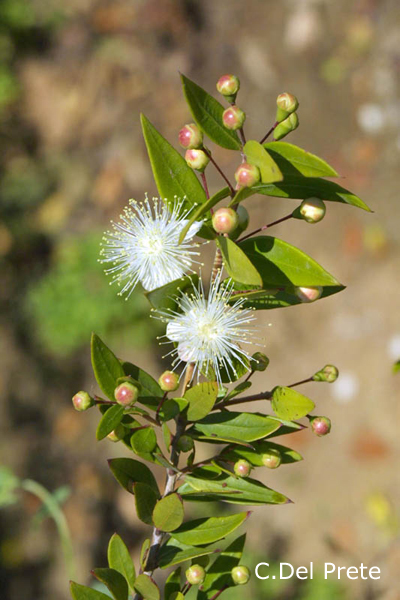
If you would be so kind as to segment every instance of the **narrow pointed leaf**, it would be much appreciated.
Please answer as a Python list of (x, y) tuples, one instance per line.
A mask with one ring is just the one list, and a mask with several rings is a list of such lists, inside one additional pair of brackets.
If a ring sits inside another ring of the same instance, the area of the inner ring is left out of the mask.
[(91, 343), (91, 355), (92, 365), (96, 380), (100, 388), (111, 400), (115, 400), (114, 395), (114, 391), (117, 385), (117, 381), (120, 377), (124, 377), (124, 372), (120, 362), (113, 353), (96, 334), (92, 334)]
[(254, 140), (250, 140), (244, 146), (243, 151), (246, 156), (249, 163), (258, 167), (261, 175), (261, 181), (264, 183), (270, 183), (284, 180), (283, 176), (277, 164), (268, 151), (258, 142)]
[(221, 251), (223, 259), (224, 266), (230, 277), (235, 281), (245, 284), (256, 286), (262, 286), (262, 279), (257, 269), (240, 246), (236, 245), (231, 239), (220, 236), (216, 240), (216, 242)]
[(284, 176), (296, 176), (301, 175), (307, 177), (338, 177), (338, 173), (327, 162), (315, 155), (310, 153), (295, 145), (285, 142), (278, 141), (265, 143), (264, 147), (269, 153), (278, 165)]
[(240, 459), (248, 460), (254, 467), (262, 467), (264, 466), (262, 458), (263, 454), (267, 454), (272, 450), (277, 451), (280, 453), (282, 464), (288, 464), (302, 460), (302, 456), (296, 451), (281, 445), (266, 441), (254, 442), (254, 449), (250, 449), (232, 446), (230, 446), (223, 450), (220, 455), (221, 460), (235, 462)]
[(77, 583), (70, 581), (70, 589), (73, 600), (110, 600), (109, 596), (86, 586), (81, 585)]
[(92, 571), (93, 575), (108, 588), (112, 595), (115, 600), (128, 600), (128, 585), (125, 579), (117, 570), (110, 568), (97, 568)]
[(232, 542), (225, 550), (221, 552), (212, 565), (208, 568), (206, 578), (202, 585), (202, 589), (198, 591), (197, 600), (210, 600), (222, 589), (226, 586), (233, 586), (231, 572), (233, 568), (240, 564), (246, 539), (246, 535), (242, 535)]
[(117, 404), (110, 407), (103, 415), (98, 425), (96, 432), (96, 439), (99, 441), (103, 439), (117, 427), (120, 423), (124, 415), (124, 407)]
[(272, 401), (272, 407), (276, 415), (280, 418), (292, 421), (293, 420), (301, 418), (305, 416), (315, 408), (315, 404), (308, 398), (292, 388), (284, 387), (277, 387), (273, 390)]
[(132, 591), (136, 576), (135, 569), (131, 556), (125, 544), (122, 540), (119, 535), (115, 534), (111, 537), (108, 547), (107, 555), (109, 567), (117, 571), (125, 578), (131, 591)]
[(248, 516), (248, 513), (245, 512), (223, 517), (211, 517), (187, 522), (171, 534), (173, 538), (184, 544), (198, 546), (213, 543), (223, 538), (236, 529), (243, 523)]
[(215, 382), (204, 382), (206, 383), (201, 383), (194, 386), (187, 391), (184, 396), (189, 403), (187, 410), (187, 419), (190, 421), (196, 421), (200, 420), (209, 414), (213, 407), (217, 398), (218, 392), (218, 384)]
[(153, 522), (155, 526), (158, 529), (165, 532), (170, 532), (176, 530), (182, 524), (184, 517), (184, 511), (182, 499), (180, 497), (177, 493), (172, 493), (158, 501), (155, 506), (153, 512)]
[(135, 582), (134, 588), (137, 593), (145, 600), (160, 600), (160, 593), (158, 587), (152, 578), (144, 574), (140, 574), (137, 578)]
[(205, 547), (197, 547), (181, 543), (177, 540), (171, 537), (161, 548), (159, 552), (159, 565), (161, 569), (163, 569), (191, 560), (214, 553), (216, 550), (216, 545)]
[(251, 442), (265, 437), (280, 427), (279, 421), (272, 418), (254, 413), (228, 412), (223, 412), (219, 413), (213, 413), (204, 418), (203, 420), (196, 423), (194, 428), (196, 432), (202, 433), (211, 438), (215, 436), (225, 438), (235, 438), (247, 442)]

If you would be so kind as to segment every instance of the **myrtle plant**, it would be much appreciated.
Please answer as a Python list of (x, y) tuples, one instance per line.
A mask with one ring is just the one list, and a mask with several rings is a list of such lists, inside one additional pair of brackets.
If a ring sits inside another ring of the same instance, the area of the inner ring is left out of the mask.
[[(289, 503), (290, 499), (250, 476), (258, 469), (272, 469), (301, 460), (300, 453), (271, 440), (303, 429), (308, 425), (317, 436), (326, 436), (332, 427), (329, 418), (313, 414), (315, 403), (294, 389), (305, 382), (334, 382), (339, 374), (336, 366), (328, 365), (301, 381), (248, 395), (253, 382), (267, 369), (270, 360), (260, 351), (250, 354), (250, 345), (263, 346), (264, 334), (257, 325), (257, 312), (317, 301), (344, 289), (337, 279), (305, 253), (280, 238), (263, 234), (288, 219), (298, 219), (312, 225), (324, 218), (327, 200), (370, 210), (360, 198), (329, 179), (339, 176), (323, 159), (281, 140), (298, 127), (298, 99), (288, 92), (278, 95), (276, 117), (261, 140), (245, 140), (245, 112), (235, 103), (240, 84), (236, 75), (223, 75), (216, 87), (227, 103), (226, 107), (182, 74), (183, 91), (194, 121), (181, 128), (177, 141), (185, 151), (184, 157), (164, 138), (144, 115), (140, 118), (159, 198), (132, 201), (102, 240), (100, 262), (127, 300), (141, 285), (148, 300), (152, 315), (166, 325), (160, 344), (166, 344), (170, 368), (155, 379), (139, 366), (119, 359), (95, 333), (91, 345), (93, 369), (102, 397), (79, 391), (72, 400), (78, 412), (96, 405), (101, 413), (96, 439), (121, 443), (136, 456), (109, 459), (110, 470), (120, 485), (133, 496), (138, 518), (150, 528), (136, 568), (120, 535), (114, 534), (108, 546), (108, 567), (95, 569), (92, 574), (107, 587), (114, 600), (160, 600), (183, 600), (188, 591), (199, 600), (214, 600), (232, 586), (247, 584), (251, 571), (241, 561), (246, 534), (224, 541), (247, 521), (250, 511), (219, 510), (220, 504), (245, 506)], [(299, 201), (294, 211), (248, 232), (249, 216), (243, 203), (256, 194)], [(217, 146), (234, 152), (234, 179), (220, 168), (216, 154), (204, 142), (204, 135)], [(71, 582), (71, 593), (74, 600), (106, 600), (102, 592)], [(211, 196), (206, 175), (209, 168), (216, 168), (225, 186)], [(204, 264), (203, 245), (215, 244), (215, 257), (212, 264)], [(195, 502), (202, 517), (191, 520), (186, 506)], [(248, 403), (260, 401), (261, 412), (247, 412)], [(159, 570), (172, 569), (163, 586)], [(165, 485), (160, 487), (163, 469)]]

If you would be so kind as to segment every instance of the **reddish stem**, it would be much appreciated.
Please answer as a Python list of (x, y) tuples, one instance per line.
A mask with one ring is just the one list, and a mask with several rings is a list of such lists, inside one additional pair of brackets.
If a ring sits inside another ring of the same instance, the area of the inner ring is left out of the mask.
[(275, 122), (273, 126), (268, 131), (265, 135), (260, 142), (260, 144), (264, 143), (265, 141), (274, 130), (275, 128), (278, 124), (278, 122)]
[(216, 600), (223, 592), (227, 590), (229, 586), (227, 585), (225, 585), (222, 589), (217, 592), (210, 600)]
[(292, 218), (292, 213), (275, 221), (271, 223), (265, 225), (253, 231), (240, 239), (235, 242), (239, 243), (266, 229), (283, 222), (291, 218)]
[(211, 162), (225, 181), (229, 187), (231, 196), (235, 196), (235, 192), (233, 187), (230, 182), (226, 176), (215, 161), (210, 152), (205, 148), (203, 148), (204, 153), (207, 155)]

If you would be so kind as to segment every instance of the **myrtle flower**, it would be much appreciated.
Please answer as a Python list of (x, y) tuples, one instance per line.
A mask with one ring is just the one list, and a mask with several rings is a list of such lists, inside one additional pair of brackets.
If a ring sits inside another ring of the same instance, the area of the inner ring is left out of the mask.
[(196, 372), (198, 378), (201, 371), (206, 372), (212, 366), (218, 383), (222, 385), (221, 369), (225, 370), (231, 379), (236, 373), (235, 365), (239, 362), (248, 370), (251, 358), (246, 351), (241, 348), (240, 343), (251, 343), (246, 337), (253, 331), (249, 325), (255, 318), (252, 310), (242, 308), (243, 298), (229, 305), (232, 294), (232, 283), (221, 287), (221, 272), (212, 284), (206, 299), (202, 282), (199, 288), (193, 287), (193, 291), (190, 295), (182, 294), (177, 300), (178, 305), (177, 311), (161, 313), (163, 320), (167, 322), (166, 337), (170, 342), (174, 342), (177, 346), (168, 354), (174, 356), (173, 366), (177, 367), (180, 363), (186, 363), (185, 371), (189, 363), (194, 363), (193, 377)]
[(186, 271), (191, 270), (192, 264), (198, 262), (192, 257), (199, 256), (198, 252), (193, 249), (197, 246), (190, 242), (202, 226), (202, 222), (196, 222), (192, 224), (182, 243), (178, 244), (180, 233), (188, 222), (189, 211), (182, 212), (183, 201), (176, 200), (171, 213), (165, 204), (157, 198), (153, 198), (152, 207), (146, 195), (145, 201), (141, 203), (131, 200), (129, 206), (125, 208), (118, 223), (112, 223), (113, 230), (104, 234), (100, 262), (113, 264), (104, 271), (113, 276), (113, 281), (121, 285), (120, 296), (126, 293), (128, 298), (139, 281), (147, 292), (155, 289), (183, 276)]

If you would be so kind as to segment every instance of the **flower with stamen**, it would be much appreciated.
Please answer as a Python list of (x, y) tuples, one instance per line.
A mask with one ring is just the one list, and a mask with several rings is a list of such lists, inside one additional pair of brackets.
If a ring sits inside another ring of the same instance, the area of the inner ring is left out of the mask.
[(196, 234), (202, 226), (202, 222), (196, 222), (192, 224), (182, 243), (179, 245), (179, 237), (182, 230), (188, 222), (189, 211), (182, 211), (184, 200), (176, 199), (172, 211), (159, 199), (153, 198), (154, 203), (151, 205), (146, 195), (145, 201), (141, 203), (131, 200), (129, 206), (125, 208), (118, 223), (112, 223), (113, 230), (107, 232), (103, 238), (100, 262), (113, 265), (104, 271), (112, 276), (113, 281), (122, 286), (120, 296), (126, 293), (128, 298), (139, 281), (145, 290), (150, 291), (162, 286), (183, 276), (186, 271), (192, 271), (192, 264), (199, 262), (193, 258), (200, 253), (193, 249), (197, 246), (190, 241)]
[(214, 371), (217, 382), (222, 386), (222, 376), (221, 372), (223, 368), (231, 380), (237, 375), (235, 365), (241, 363), (246, 370), (250, 370), (249, 363), (251, 356), (239, 346), (243, 343), (251, 343), (246, 337), (253, 331), (249, 325), (255, 318), (252, 310), (242, 308), (243, 298), (229, 305), (232, 294), (232, 283), (221, 287), (221, 272), (212, 284), (207, 299), (201, 282), (199, 288), (193, 287), (193, 292), (189, 295), (183, 294), (177, 299), (178, 307), (177, 311), (161, 313), (163, 320), (167, 322), (166, 337), (177, 346), (168, 354), (175, 357), (173, 363), (174, 367), (186, 362), (185, 371), (189, 363), (194, 363), (193, 377), (196, 372), (198, 378), (201, 372), (207, 372), (211, 366)]

